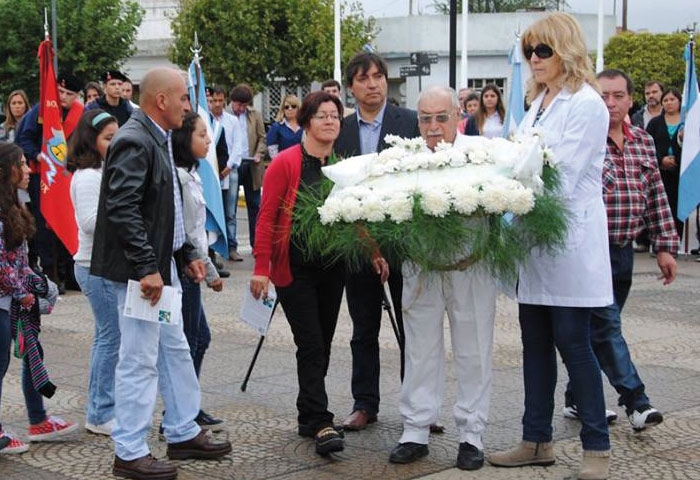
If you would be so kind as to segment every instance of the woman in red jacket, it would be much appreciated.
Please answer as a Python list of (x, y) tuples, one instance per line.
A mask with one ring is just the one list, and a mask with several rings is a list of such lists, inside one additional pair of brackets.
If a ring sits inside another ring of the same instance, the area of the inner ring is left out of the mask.
[[(333, 426), (333, 415), (328, 409), (328, 399), (325, 386), (325, 379), (329, 363), (331, 346), (341, 302), (345, 275), (344, 264), (322, 257), (306, 258), (292, 232), (293, 216), (297, 193), (317, 188), (322, 178), (321, 167), (326, 164), (332, 153), (333, 144), (339, 133), (343, 110), (342, 103), (335, 97), (324, 92), (313, 92), (305, 97), (297, 118), (304, 131), (303, 142), (280, 153), (265, 174), (263, 186), (264, 193), (256, 226), (255, 265), (250, 287), (254, 298), (266, 297), (270, 280), (274, 284), (281, 304), (292, 330), (297, 348), (297, 367), (299, 392), (297, 400), (299, 435), (315, 438), (317, 453), (323, 455), (344, 449), (343, 438)], [(384, 259), (378, 257), (374, 260), (375, 268), (386, 271)]]

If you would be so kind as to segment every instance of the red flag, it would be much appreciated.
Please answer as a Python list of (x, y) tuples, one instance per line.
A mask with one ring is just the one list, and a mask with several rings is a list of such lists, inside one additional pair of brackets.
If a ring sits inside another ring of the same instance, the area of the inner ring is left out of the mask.
[(40, 44), (38, 53), (40, 64), (40, 107), (39, 112), (40, 120), (43, 124), (43, 131), (42, 152), (40, 156), (41, 191), (40, 204), (40, 210), (47, 223), (71, 254), (75, 254), (78, 248), (78, 230), (73, 207), (70, 197), (70, 187), (71, 175), (66, 168), (67, 146), (62, 123), (62, 116), (58, 93), (57, 82), (53, 64), (53, 50), (51, 40), (47, 38)]

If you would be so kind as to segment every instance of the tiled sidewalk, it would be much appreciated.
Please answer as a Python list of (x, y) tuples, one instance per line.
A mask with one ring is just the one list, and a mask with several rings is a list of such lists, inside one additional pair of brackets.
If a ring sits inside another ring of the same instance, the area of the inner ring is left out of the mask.
[[(382, 330), (382, 403), (379, 422), (361, 433), (346, 433), (346, 451), (327, 459), (316, 456), (312, 442), (296, 435), (296, 365), (291, 333), (281, 311), (277, 313), (245, 394), (239, 389), (259, 337), (237, 320), (242, 292), (247, 286), (253, 261), (248, 252), (244, 262), (235, 265), (222, 293), (205, 292), (205, 306), (213, 335), (213, 343), (205, 358), (202, 377), (203, 407), (214, 415), (228, 419), (228, 433), (218, 434), (234, 442), (233, 454), (221, 461), (181, 461), (179, 479), (290, 479), (379, 478), (383, 480), (425, 477), (433, 479), (574, 479), (581, 455), (577, 423), (560, 417), (566, 371), (561, 367), (555, 419), (557, 465), (548, 468), (498, 469), (487, 466), (477, 472), (462, 472), (453, 468), (457, 452), (457, 439), (451, 415), (451, 403), (455, 391), (450, 362), (445, 404), (441, 416), (447, 433), (431, 437), (430, 456), (411, 465), (397, 466), (388, 463), (389, 452), (400, 436), (401, 425), (397, 407), (399, 387), (398, 350), (387, 318)], [(661, 426), (634, 435), (611, 387), (605, 383), (609, 407), (617, 411), (621, 418), (611, 429), (613, 456), (612, 479), (700, 479), (700, 263), (679, 261), (679, 277), (673, 285), (664, 288), (656, 279), (656, 263), (646, 255), (638, 255), (634, 283), (624, 316), (624, 332), (653, 403), (667, 418)], [(88, 304), (80, 292), (64, 295), (54, 313), (45, 318), (42, 336), (49, 373), (59, 389), (54, 398), (46, 402), (52, 413), (83, 423), (88, 361), (93, 325)], [(29, 452), (21, 455), (0, 455), (0, 478), (4, 480), (54, 480), (111, 478), (113, 451), (110, 439), (89, 434), (82, 432), (62, 443), (32, 444)], [(487, 452), (510, 446), (519, 439), (522, 408), (521, 350), (515, 303), (501, 296), (498, 304), (494, 366), (494, 387), (489, 425), (484, 441)], [(351, 362), (349, 344), (352, 329), (346, 307), (342, 308), (327, 382), (331, 407), (340, 420), (351, 410), (350, 378)], [(2, 405), (4, 424), (26, 439), (26, 419), (19, 381), (19, 363), (14, 359), (4, 383)], [(149, 442), (155, 455), (163, 458), (166, 449), (152, 428)], [(161, 408), (157, 408), (153, 425), (158, 425)]]

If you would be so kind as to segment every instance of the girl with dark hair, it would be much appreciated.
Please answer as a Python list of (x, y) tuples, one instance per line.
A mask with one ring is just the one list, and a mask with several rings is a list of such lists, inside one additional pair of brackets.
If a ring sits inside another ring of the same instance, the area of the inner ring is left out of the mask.
[(662, 95), (661, 102), (663, 110), (661, 114), (651, 119), (647, 125), (646, 130), (654, 138), (657, 159), (662, 179), (668, 200), (675, 222), (678, 235), (682, 238), (683, 234), (684, 223), (676, 218), (678, 198), (682, 138), (681, 117), (680, 113), (682, 100), (681, 92), (675, 88), (669, 88)]
[(74, 257), (74, 271), (76, 280), (89, 301), (94, 317), (94, 335), (91, 351), (85, 427), (90, 433), (110, 436), (114, 421), (114, 381), (120, 341), (116, 295), (111, 283), (102, 278), (90, 274), (90, 265), (102, 174), (102, 166), (107, 153), (107, 149), (118, 128), (116, 118), (99, 109), (84, 113), (70, 138), (68, 148), (68, 167), (73, 173), (70, 191), (79, 231), (79, 247)]
[[(173, 156), (182, 188), (183, 202), (183, 216), (187, 240), (196, 247), (200, 258), (206, 263), (206, 285), (218, 293), (222, 290), (223, 284), (216, 269), (207, 254), (209, 244), (205, 228), (206, 216), (206, 204), (204, 199), (202, 182), (196, 170), (200, 159), (206, 157), (211, 140), (209, 136), (203, 119), (196, 113), (190, 112), (185, 117), (181, 128), (173, 131), (172, 138)], [(193, 360), (195, 372), (199, 379), (204, 355), (211, 341), (211, 336), (202, 303), (200, 285), (184, 275), (180, 278), (183, 291), (182, 304), (183, 326)], [(213, 417), (201, 409), (194, 421), (216, 433), (222, 429), (224, 421)]]
[[(18, 200), (17, 189), (22, 188), (26, 189), (29, 181), (29, 170), (21, 148), (11, 143), (0, 144), (0, 399), (2, 392), (2, 381), (7, 371), (10, 359), (12, 332), (12, 320), (18, 313), (22, 315), (37, 310), (37, 300), (33, 292), (33, 284), (46, 282), (31, 270), (28, 264), (27, 251), (27, 241), (36, 231), (32, 215)], [(70, 422), (66, 422), (57, 417), (47, 416), (44, 408), (42, 396), (34, 387), (28, 362), (30, 357), (25, 354), (23, 362), (22, 387), (30, 422), (28, 438), (32, 441), (42, 441), (53, 440), (76, 429), (76, 425)], [(28, 446), (18, 438), (3, 429), (0, 424), (0, 444), (6, 445), (2, 453), (22, 453), (28, 451)], [(44, 356), (39, 345), (35, 344), (39, 357)]]
[(479, 102), (479, 106), (476, 112), (469, 120), (465, 129), (468, 135), (479, 135), (491, 138), (500, 136), (502, 134), (503, 124), (505, 117), (505, 110), (500, 89), (496, 84), (487, 84), (482, 89)]

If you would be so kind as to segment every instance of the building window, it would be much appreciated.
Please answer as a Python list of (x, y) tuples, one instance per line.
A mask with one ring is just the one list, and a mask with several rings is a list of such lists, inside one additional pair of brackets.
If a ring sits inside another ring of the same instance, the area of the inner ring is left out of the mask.
[(479, 79), (468, 79), (468, 87), (476, 91), (480, 91), (485, 85), (490, 84), (496, 84), (500, 88), (503, 95), (505, 95), (505, 91), (507, 80), (506, 78), (483, 78)]

